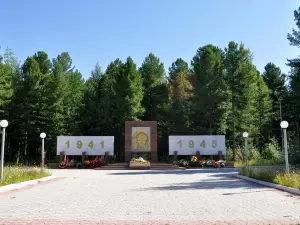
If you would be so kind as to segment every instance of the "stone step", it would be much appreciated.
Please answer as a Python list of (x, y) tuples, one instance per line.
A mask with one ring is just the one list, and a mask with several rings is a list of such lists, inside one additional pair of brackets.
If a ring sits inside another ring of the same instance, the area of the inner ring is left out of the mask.
[(151, 166), (155, 166), (164, 167), (173, 167), (173, 165), (171, 164), (157, 164), (151, 163)]
[[(140, 168), (136, 167), (132, 168), (129, 168), (128, 163), (117, 163), (113, 164), (110, 164), (106, 166), (102, 166), (101, 168), (97, 168), (94, 170), (132, 170), (141, 169), (145, 170), (145, 169), (149, 170), (149, 168)], [(179, 169), (179, 167), (171, 164), (161, 163), (151, 163), (150, 168), (150, 170), (172, 170)]]
[[(103, 166), (100, 168), (95, 168), (95, 170), (128, 170), (130, 169), (128, 165), (128, 163), (115, 163), (113, 164), (108, 164), (107, 166)], [(157, 170), (170, 170), (179, 169), (179, 167), (171, 164), (163, 163), (151, 163), (150, 169)], [(47, 168), (56, 169), (58, 168), (58, 163), (49, 163)], [(70, 169), (77, 169), (75, 168), (67, 168)]]
[(107, 167), (119, 167), (128, 166), (128, 163), (117, 163), (113, 164), (108, 164)]
[(126, 167), (110, 167), (104, 166), (100, 168), (96, 168), (93, 170), (127, 170), (130, 168)]

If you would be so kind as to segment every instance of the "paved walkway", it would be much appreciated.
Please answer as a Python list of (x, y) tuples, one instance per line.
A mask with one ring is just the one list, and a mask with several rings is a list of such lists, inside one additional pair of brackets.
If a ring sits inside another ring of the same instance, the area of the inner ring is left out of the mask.
[(41, 184), (30, 188), (8, 193), (0, 194), (0, 224), (30, 224), (34, 225), (43, 224), (52, 225), (65, 224), (126, 224), (130, 225), (141, 224), (181, 225), (202, 224), (229, 224), (233, 225), (252, 224), (295, 224), (300, 223), (300, 196), (294, 196), (290, 194), (261, 186), (230, 177), (236, 171), (232, 169), (206, 170), (170, 171), (105, 171), (83, 170), (53, 170), (54, 175), (58, 175), (58, 179), (45, 184)]

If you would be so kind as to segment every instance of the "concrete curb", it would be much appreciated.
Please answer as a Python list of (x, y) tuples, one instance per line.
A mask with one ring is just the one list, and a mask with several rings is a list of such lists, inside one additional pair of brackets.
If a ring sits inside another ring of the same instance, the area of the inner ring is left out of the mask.
[(44, 182), (52, 180), (56, 178), (56, 176), (49, 176), (45, 177), (33, 180), (25, 181), (20, 183), (12, 184), (7, 185), (3, 186), (0, 187), (0, 193), (6, 192), (9, 191), (17, 190), (28, 186), (35, 185), (41, 182)]
[(298, 195), (300, 195), (300, 190), (298, 190), (294, 188), (283, 186), (278, 184), (274, 184), (272, 183), (259, 180), (251, 178), (245, 176), (237, 175), (232, 175), (238, 178), (246, 180), (252, 182), (257, 183), (261, 185), (270, 187), (276, 189), (284, 191), (290, 193)]

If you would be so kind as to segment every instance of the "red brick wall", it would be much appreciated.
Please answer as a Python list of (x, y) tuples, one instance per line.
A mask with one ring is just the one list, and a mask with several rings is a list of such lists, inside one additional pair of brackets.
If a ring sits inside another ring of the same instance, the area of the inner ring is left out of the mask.
[(157, 121), (126, 121), (125, 124), (125, 161), (129, 161), (131, 158), (131, 149), (132, 131), (132, 127), (150, 127), (151, 137), (151, 162), (157, 162)]

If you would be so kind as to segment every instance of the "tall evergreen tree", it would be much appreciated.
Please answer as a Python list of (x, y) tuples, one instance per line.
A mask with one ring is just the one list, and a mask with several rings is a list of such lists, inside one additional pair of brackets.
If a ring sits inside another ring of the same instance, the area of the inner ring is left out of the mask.
[(103, 97), (104, 87), (102, 87), (103, 78), (103, 74), (100, 67), (97, 62), (94, 69), (91, 73), (91, 77), (85, 82), (84, 95), (83, 101), (84, 101), (81, 112), (81, 127), (83, 135), (98, 135), (102, 134), (102, 128), (104, 124), (103, 119), (105, 122), (104, 117), (105, 111), (107, 106), (104, 106), (101, 101), (103, 101)]
[(257, 93), (257, 99), (255, 107), (256, 107), (257, 111), (257, 120), (255, 124), (258, 128), (259, 131), (258, 134), (256, 142), (257, 145), (261, 151), (265, 148), (265, 144), (269, 142), (269, 138), (271, 137), (272, 128), (271, 119), (273, 114), (272, 109), (272, 102), (270, 96), (271, 91), (270, 90), (264, 81), (263, 77), (262, 77), (258, 71), (257, 72), (257, 78), (258, 76), (257, 83), (258, 90)]
[(225, 78), (231, 94), (231, 107), (230, 114), (228, 118), (228, 128), (229, 136), (232, 141), (233, 157), (235, 161), (235, 151), (237, 144), (237, 137), (242, 135), (241, 134), (245, 131), (249, 132), (251, 136), (257, 135), (258, 131), (257, 127), (255, 127), (253, 122), (257, 119), (257, 112), (255, 106), (256, 97), (257, 89), (257, 76), (256, 69), (252, 63), (251, 54), (249, 50), (245, 48), (243, 44), (239, 45), (231, 41), (226, 49), (225, 47), (225, 70), (226, 74)]
[(170, 96), (172, 100), (181, 100), (186, 99), (192, 96), (192, 90), (191, 75), (189, 70), (188, 63), (183, 60), (184, 59), (178, 58), (175, 62), (174, 61), (169, 69), (169, 80), (168, 78), (169, 84)]
[(139, 68), (142, 78), (144, 90), (144, 94), (143, 98), (142, 105), (145, 109), (143, 120), (157, 120), (157, 112), (159, 105), (168, 100), (166, 99), (167, 93), (167, 88), (166, 83), (162, 82), (164, 81), (165, 72), (163, 63), (161, 63), (159, 58), (154, 55), (154, 54), (150, 53), (145, 59), (140, 69)]
[(118, 158), (122, 160), (123, 156), (121, 149), (123, 149), (124, 141), (124, 126), (126, 120), (136, 120), (142, 116), (144, 112), (144, 108), (142, 107), (143, 89), (141, 75), (132, 59), (128, 57), (125, 63), (118, 59), (109, 64), (105, 72), (101, 77), (98, 82), (96, 93), (98, 98), (102, 124), (101, 128), (106, 135), (115, 135), (115, 149), (119, 149), (116, 152)]
[(80, 72), (74, 69), (70, 55), (66, 52), (63, 52), (56, 57), (56, 58), (52, 60), (52, 86), (53, 90), (52, 94), (53, 100), (56, 103), (54, 107), (55, 115), (55, 126), (59, 135), (65, 134), (66, 135), (80, 135), (80, 112), (83, 103), (83, 99), (84, 81)]
[(275, 117), (274, 119), (278, 121), (281, 117), (280, 113), (280, 109), (279, 105), (285, 102), (284, 100), (286, 99), (288, 94), (288, 90), (285, 84), (286, 82), (286, 75), (282, 73), (279, 67), (272, 63), (268, 63), (265, 67), (265, 70), (262, 76), (266, 84), (270, 90), (271, 90), (270, 95), (272, 102), (273, 113)]
[(67, 87), (66, 94), (66, 98), (65, 102), (66, 106), (67, 129), (68, 129), (70, 135), (73, 135), (80, 134), (80, 110), (82, 106), (83, 102), (84, 86), (84, 80), (82, 77), (81, 73), (77, 70), (70, 72), (66, 77), (66, 83)]
[(39, 67), (39, 63), (36, 61), (35, 57), (28, 57), (22, 67), (22, 80), (18, 89), (15, 97), (12, 111), (14, 112), (12, 123), (12, 127), (16, 126), (19, 128), (20, 136), (20, 154), (17, 156), (28, 156), (32, 158), (39, 154), (38, 134), (43, 130), (47, 130), (51, 127), (46, 127), (50, 117), (48, 113), (46, 106), (47, 102), (45, 100), (47, 94), (45, 91), (48, 80), (49, 77), (42, 73)]
[(266, 84), (270, 90), (270, 94), (269, 94), (271, 101), (272, 111), (272, 115), (270, 119), (271, 120), (271, 124), (270, 131), (271, 129), (271, 134), (276, 136), (277, 139), (283, 144), (283, 140), (282, 136), (283, 134), (281, 129), (279, 125), (281, 120), (287, 116), (286, 112), (288, 112), (289, 105), (288, 100), (288, 90), (285, 84), (286, 82), (286, 75), (282, 73), (279, 67), (272, 63), (268, 63), (265, 67), (265, 70), (262, 76)]
[(7, 118), (8, 116), (8, 110), (9, 104), (13, 95), (13, 72), (12, 67), (8, 64), (3, 62), (1, 58), (0, 56), (0, 59), (0, 105), (0, 117), (3, 118)]
[[(290, 81), (290, 100), (289, 104), (290, 108), (290, 130), (293, 130), (295, 134), (296, 146), (292, 153), (292, 157), (294, 162), (300, 164), (300, 134), (299, 130), (300, 112), (300, 54), (297, 58), (288, 60), (288, 64), (291, 68)], [(294, 11), (294, 20), (296, 24), (297, 28), (292, 30), (292, 33), (288, 34), (287, 37), (291, 46), (294, 46), (300, 48), (300, 7)]]
[(194, 90), (194, 106), (193, 110), (194, 114), (194, 125), (197, 133), (207, 134), (208, 129), (210, 134), (217, 134), (219, 130), (220, 123), (224, 113), (225, 113), (224, 102), (225, 104), (227, 99), (226, 90), (226, 85), (223, 74), (223, 54), (222, 50), (212, 45), (208, 45), (198, 49), (197, 52), (192, 61), (192, 72), (194, 76), (195, 85)]
[(173, 62), (169, 70), (169, 77), (168, 81), (169, 91), (170, 104), (169, 109), (169, 120), (168, 125), (170, 134), (186, 134), (184, 135), (190, 134), (192, 130), (191, 123), (191, 102), (190, 102), (192, 94), (193, 87), (191, 81), (191, 74), (189, 70), (188, 63), (180, 58)]

